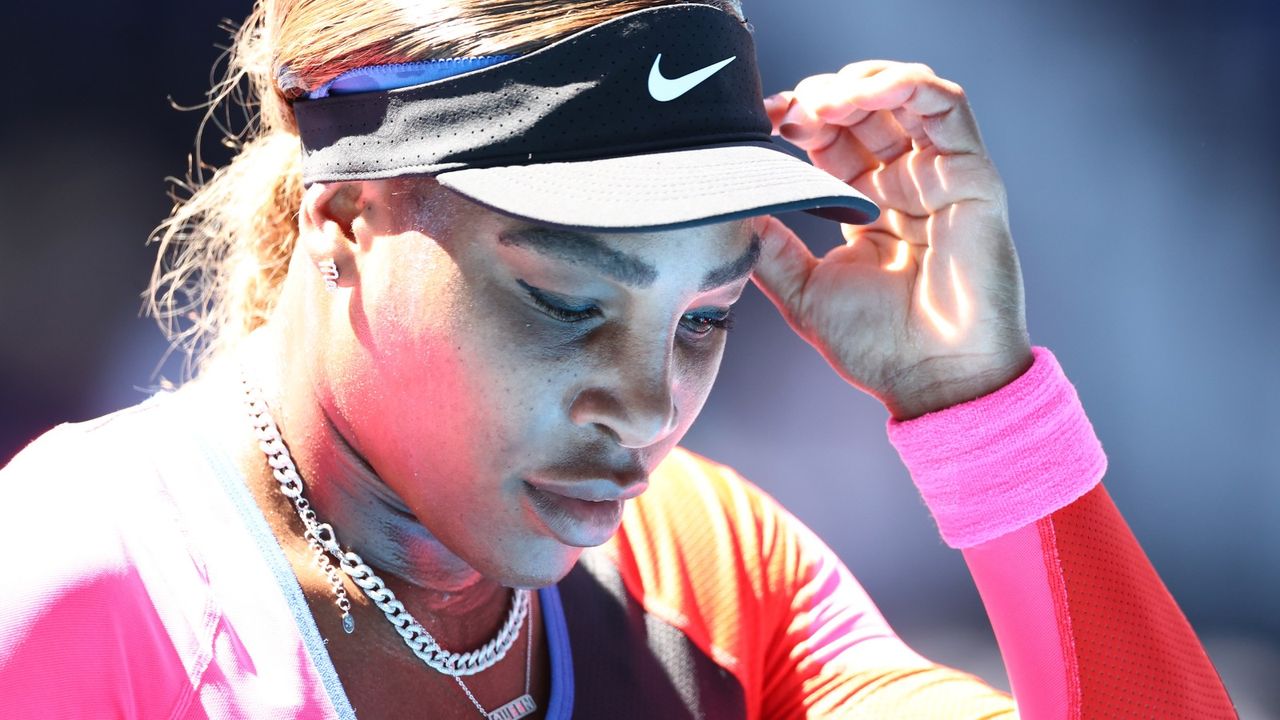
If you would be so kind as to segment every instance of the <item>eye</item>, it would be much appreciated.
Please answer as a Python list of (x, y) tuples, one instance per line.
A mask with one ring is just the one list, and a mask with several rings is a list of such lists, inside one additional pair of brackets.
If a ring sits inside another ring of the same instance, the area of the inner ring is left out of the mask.
[[(581, 322), (601, 315), (600, 309), (593, 304), (574, 308), (546, 292), (527, 284), (522, 280), (517, 280), (518, 284), (526, 291), (534, 302), (542, 311), (563, 322), (570, 323)], [(729, 308), (685, 314), (682, 318), (682, 325), (692, 334), (699, 337), (705, 336), (717, 331), (728, 331), (734, 325), (733, 308)]]
[(733, 307), (706, 313), (694, 313), (686, 314), (682, 319), (691, 332), (699, 336), (704, 336), (716, 331), (729, 331), (734, 324)]
[(520, 286), (524, 288), (536, 305), (545, 312), (561, 321), (571, 323), (584, 321), (600, 314), (599, 308), (593, 305), (577, 308), (565, 305), (555, 299), (549, 294), (529, 285), (522, 280), (517, 280)]

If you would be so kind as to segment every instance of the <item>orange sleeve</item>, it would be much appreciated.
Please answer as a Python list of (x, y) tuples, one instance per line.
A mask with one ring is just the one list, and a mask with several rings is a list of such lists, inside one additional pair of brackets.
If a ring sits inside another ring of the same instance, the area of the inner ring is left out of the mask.
[(896, 635), (867, 593), (829, 547), (773, 499), (727, 467), (680, 449), (655, 477), (649, 492), (629, 508), (611, 553), (628, 590), (653, 615), (674, 626), (741, 684), (749, 718), (1064, 718), (1234, 718), (1236, 714), (1207, 654), (1101, 485), (1052, 514), (998, 538), (963, 551), (993, 625), (1013, 687), (1013, 695), (995, 689), (969, 673), (933, 663), (912, 650)]
[(935, 664), (915, 653), (897, 636), (869, 596), (832, 550), (777, 502), (732, 470), (680, 448), (652, 477), (650, 490), (627, 508), (622, 530), (607, 549), (629, 592), (652, 615), (681, 630), (705, 654), (737, 678), (743, 689), (749, 718), (979, 718), (1012, 717), (1013, 699), (969, 674)]
[(786, 610), (767, 652), (762, 718), (885, 718), (938, 719), (1015, 717), (1012, 698), (970, 674), (931, 662), (910, 649), (889, 626), (869, 596), (831, 549), (785, 510), (776, 508), (783, 531), (771, 563), (776, 585), (774, 597)]

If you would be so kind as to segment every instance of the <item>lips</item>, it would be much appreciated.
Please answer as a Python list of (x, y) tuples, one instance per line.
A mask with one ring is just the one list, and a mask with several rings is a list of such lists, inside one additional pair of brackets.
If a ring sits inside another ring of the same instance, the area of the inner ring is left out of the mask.
[(541, 491), (558, 495), (568, 498), (591, 502), (606, 502), (632, 499), (644, 492), (648, 485), (647, 480), (632, 481), (622, 484), (612, 479), (598, 479), (567, 481), (551, 481), (540, 479), (530, 479), (526, 482)]
[(553, 481), (541, 479), (525, 479), (524, 488), (534, 514), (549, 533), (565, 544), (576, 547), (592, 547), (606, 542), (617, 530), (621, 522), (625, 501), (641, 494), (647, 487), (647, 481), (641, 480), (621, 485), (611, 479), (592, 479), (573, 481)]

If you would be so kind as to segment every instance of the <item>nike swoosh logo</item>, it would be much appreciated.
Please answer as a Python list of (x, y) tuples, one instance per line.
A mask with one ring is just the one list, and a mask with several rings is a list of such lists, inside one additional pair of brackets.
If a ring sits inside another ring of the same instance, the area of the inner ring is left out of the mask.
[(658, 54), (651, 69), (648, 81), (648, 90), (652, 97), (659, 102), (667, 102), (680, 97), (715, 74), (734, 60), (735, 56), (675, 79), (669, 79), (663, 76), (660, 70), (662, 55)]

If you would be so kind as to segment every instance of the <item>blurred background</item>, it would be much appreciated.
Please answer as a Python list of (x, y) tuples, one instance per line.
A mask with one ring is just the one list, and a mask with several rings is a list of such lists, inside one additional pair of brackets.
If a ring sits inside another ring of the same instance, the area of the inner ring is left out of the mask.
[[(1010, 195), (1012, 225), (1023, 271), (1031, 341), (1052, 349), (1075, 385), (1109, 457), (1107, 488), (1210, 652), (1245, 719), (1280, 718), (1280, 306), (1280, 82), (1280, 14), (1263, 0), (1035, 3), (1006, 0), (865, 2), (861, 0), (745, 0), (756, 32), (766, 93), (790, 88), (803, 77), (869, 57), (922, 61), (966, 88)], [(144, 240), (169, 209), (165, 176), (183, 176), (200, 114), (170, 109), (200, 102), (226, 35), (219, 22), (244, 19), (247, 0), (179, 3), (139, 0), (132, 3), (5, 3), (11, 30), (6, 36), (0, 143), (0, 464), (56, 423), (93, 417), (141, 401), (167, 346), (153, 322), (138, 315), (154, 257)], [(886, 410), (841, 380), (752, 286), (743, 299), (717, 386), (684, 446), (736, 468), (773, 494), (835, 547), (909, 645), (1008, 689), (989, 625), (960, 553), (945, 547), (885, 433)], [(803, 216), (787, 218), (820, 253), (841, 242), (835, 228)], [(206, 141), (207, 158), (226, 158)]]

